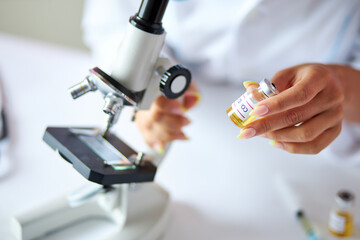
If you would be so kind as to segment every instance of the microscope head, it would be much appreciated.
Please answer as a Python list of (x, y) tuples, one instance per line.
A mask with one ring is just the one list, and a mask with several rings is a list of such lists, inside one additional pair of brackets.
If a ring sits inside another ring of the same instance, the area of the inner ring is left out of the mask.
[(89, 92), (98, 90), (103, 94), (105, 101), (103, 110), (106, 115), (106, 128), (105, 132), (116, 123), (124, 106), (128, 106), (132, 107), (136, 110), (143, 109), (149, 109), (152, 103), (160, 94), (164, 94), (167, 98), (174, 99), (179, 97), (186, 91), (190, 84), (191, 78), (191, 72), (181, 65), (173, 65), (170, 59), (162, 56), (161, 52), (164, 42), (166, 34), (162, 26), (162, 20), (168, 1), (169, 0), (143, 0), (139, 9), (138, 13), (131, 17), (126, 32), (118, 50), (117, 57), (113, 65), (112, 73), (109, 75), (97, 67), (91, 69), (89, 74), (83, 81), (69, 89), (72, 96), (75, 99)]

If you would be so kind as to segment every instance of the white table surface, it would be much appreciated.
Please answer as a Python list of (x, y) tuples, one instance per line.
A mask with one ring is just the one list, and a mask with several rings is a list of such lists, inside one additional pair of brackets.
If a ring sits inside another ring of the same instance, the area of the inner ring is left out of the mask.
[[(226, 108), (242, 92), (241, 88), (200, 84), (202, 99), (199, 105), (188, 114), (192, 121), (185, 131), (191, 140), (175, 142), (158, 171), (156, 181), (171, 193), (172, 200), (171, 207), (172, 217), (164, 237), (165, 240), (190, 239), (239, 239), (250, 240), (254, 239), (299, 240), (306, 239), (304, 232), (285, 206), (274, 185), (274, 176), (279, 174), (288, 179), (301, 198), (305, 211), (324, 239), (330, 239), (326, 229), (329, 213), (336, 192), (343, 188), (353, 191), (360, 201), (360, 167), (332, 163), (318, 156), (293, 155), (271, 147), (266, 139), (237, 140), (238, 130), (225, 115)], [(101, 126), (103, 122), (102, 106), (103, 102), (99, 94), (89, 94), (75, 101), (68, 95), (67, 88), (82, 80), (90, 67), (94, 66), (88, 54), (70, 49), (31, 40), (0, 34), (0, 75), (5, 93), (5, 104), (10, 127), (10, 141), (2, 146), (2, 156), (0, 162), (0, 239), (11, 239), (6, 223), (7, 217), (75, 189), (88, 182), (41, 140), (46, 126)], [(122, 117), (116, 129), (124, 139), (141, 147), (144, 143), (139, 143), (140, 135), (126, 117)], [(360, 239), (359, 235), (360, 203), (356, 208), (356, 236), (352, 239)]]

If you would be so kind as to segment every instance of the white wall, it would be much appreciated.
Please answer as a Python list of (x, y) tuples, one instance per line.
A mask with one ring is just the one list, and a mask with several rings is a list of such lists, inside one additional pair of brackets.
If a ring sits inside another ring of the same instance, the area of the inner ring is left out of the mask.
[(42, 40), (54, 43), (81, 49), (86, 49), (82, 41), (81, 32), (81, 20), (82, 16), (83, 0), (0, 0), (0, 32), (3, 32), (28, 37)]

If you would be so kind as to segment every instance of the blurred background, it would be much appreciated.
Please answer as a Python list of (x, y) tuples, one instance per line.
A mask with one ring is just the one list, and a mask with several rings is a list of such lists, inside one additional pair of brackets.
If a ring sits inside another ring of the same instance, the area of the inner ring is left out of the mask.
[[(344, 188), (353, 191), (358, 199), (360, 195), (360, 181), (359, 168), (333, 163), (318, 156), (291, 155), (271, 148), (265, 139), (253, 139), (241, 143), (241, 149), (246, 149), (236, 158), (234, 153), (240, 143), (236, 136), (238, 131), (225, 114), (225, 110), (238, 94), (239, 89), (225, 86), (209, 85), (202, 84), (202, 101), (194, 111), (189, 113), (194, 122), (186, 129), (192, 141), (176, 143), (159, 170), (156, 181), (171, 193), (172, 198), (171, 207), (173, 218), (164, 239), (237, 239), (256, 240), (260, 239), (275, 240), (302, 240), (307, 236), (285, 206), (273, 183), (273, 176), (279, 174), (289, 178), (298, 194), (304, 199), (304, 206), (311, 221), (319, 232), (327, 237), (327, 222), (336, 191)], [(2, 233), (9, 234), (9, 229), (4, 222), (10, 216), (70, 192), (86, 183), (85, 179), (59, 157), (42, 140), (43, 131), (48, 125), (97, 126), (103, 122), (102, 99), (90, 96), (74, 102), (71, 98), (66, 89), (86, 76), (88, 67), (93, 66), (88, 49), (83, 42), (81, 23), (85, 0), (0, 0), (0, 80), (4, 82), (9, 120), (11, 124), (9, 146), (0, 159), (0, 164), (6, 174), (0, 175), (0, 192), (5, 194), (0, 199), (0, 239), (8, 239)], [(356, 235), (353, 239), (360, 239), (360, 204), (356, 204)], [(117, 132), (125, 135), (128, 125), (118, 124)], [(222, 139), (225, 150), (221, 150), (218, 139)], [(220, 92), (224, 93), (222, 98), (213, 98)], [(142, 136), (136, 135), (133, 140), (136, 141)], [(122, 122), (128, 122), (128, 118), (124, 117)], [(213, 145), (214, 152), (209, 151)]]
[(88, 50), (82, 41), (81, 23), (84, 0), (0, 0), (0, 32), (11, 34), (23, 37), (31, 38), (49, 42), (83, 50)]

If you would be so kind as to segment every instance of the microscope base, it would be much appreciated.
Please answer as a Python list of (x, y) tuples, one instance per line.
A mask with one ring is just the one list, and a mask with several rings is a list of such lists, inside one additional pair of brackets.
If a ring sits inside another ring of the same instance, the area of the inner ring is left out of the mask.
[[(17, 216), (12, 220), (12, 231), (16, 238), (25, 240), (36, 239), (64, 239), (64, 236), (72, 236), (71, 239), (91, 239), (89, 236), (83, 237), (89, 229), (81, 225), (84, 221), (95, 220), (107, 220), (111, 225), (110, 232), (108, 227), (103, 235), (101, 229), (98, 229), (101, 234), (102, 238), (96, 237), (95, 239), (113, 240), (118, 239), (144, 239), (155, 240), (160, 238), (164, 232), (169, 216), (169, 206), (170, 200), (169, 195), (165, 190), (155, 183), (146, 183), (128, 187), (127, 185), (121, 186), (112, 193), (100, 193), (78, 206), (71, 206), (68, 196), (66, 196), (42, 205), (37, 208)], [(96, 224), (91, 227), (96, 229)]]
[(169, 222), (170, 212), (170, 198), (168, 193), (163, 188), (156, 184), (152, 184), (151, 188), (146, 188), (146, 185), (139, 186), (139, 189), (129, 193), (129, 197), (127, 218), (124, 227), (122, 231), (117, 239), (131, 239), (152, 240), (161, 239)]

